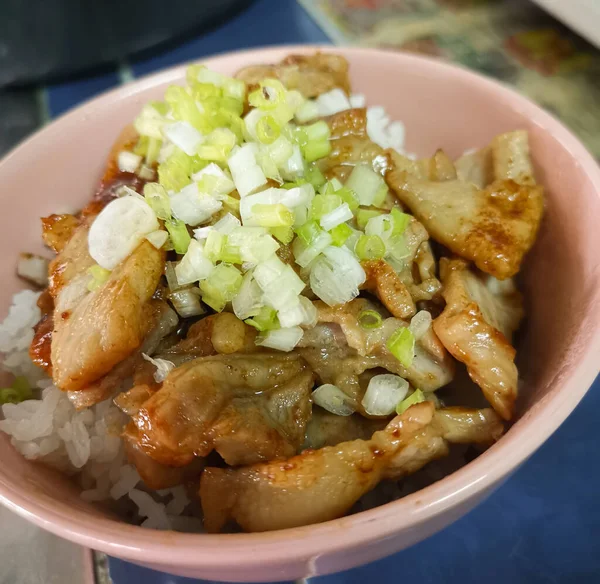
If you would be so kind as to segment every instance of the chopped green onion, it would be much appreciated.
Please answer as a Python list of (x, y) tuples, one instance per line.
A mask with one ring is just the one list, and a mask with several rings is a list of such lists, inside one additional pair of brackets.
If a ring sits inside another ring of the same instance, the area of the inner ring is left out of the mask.
[(183, 286), (208, 278), (215, 269), (212, 261), (206, 257), (202, 244), (193, 238), (189, 244), (188, 249), (181, 261), (175, 266), (175, 273), (178, 285)]
[(276, 79), (269, 78), (260, 82), (259, 88), (249, 94), (248, 99), (249, 103), (254, 107), (268, 110), (273, 109), (279, 105), (285, 103), (285, 98), (286, 90), (282, 83)]
[(242, 264), (243, 261), (239, 247), (226, 243), (221, 253), (220, 257), (221, 261), (228, 263), (235, 264)]
[(175, 251), (179, 254), (185, 254), (189, 246), (191, 239), (186, 226), (184, 222), (178, 219), (171, 218), (165, 221), (165, 226), (168, 232)]
[(376, 207), (381, 207), (384, 203), (386, 198), (389, 191), (387, 185), (383, 182), (375, 194), (373, 200), (372, 205)]
[(144, 187), (144, 198), (159, 219), (166, 220), (171, 217), (171, 207), (169, 197), (164, 187), (157, 183), (147, 183)]
[(190, 183), (190, 176), (193, 171), (193, 162), (192, 157), (186, 155), (183, 151), (176, 148), (166, 161), (158, 165), (158, 171), (159, 183), (168, 191), (173, 191), (178, 192)]
[(199, 110), (196, 101), (193, 96), (188, 93), (184, 87), (172, 85), (165, 91), (165, 100), (171, 108), (171, 113), (175, 119), (188, 122), (198, 130), (204, 134), (208, 133), (210, 130), (206, 117)]
[(385, 183), (381, 175), (377, 174), (372, 168), (364, 164), (359, 164), (355, 166), (347, 180), (345, 186), (355, 192), (359, 199), (361, 205), (373, 205), (379, 190)]
[(349, 207), (353, 212), (357, 210), (359, 206), (358, 198), (353, 191), (345, 187), (343, 187), (335, 191), (336, 195), (341, 197), (344, 202), (348, 204)]
[(149, 137), (148, 145), (147, 150), (145, 156), (146, 164), (149, 166), (153, 166), (157, 162), (158, 158), (162, 145), (162, 140), (153, 137)]
[(412, 332), (407, 327), (399, 327), (390, 337), (387, 342), (386, 345), (389, 350), (404, 367), (409, 368), (412, 364), (414, 358), (415, 338)]
[(226, 304), (232, 300), (238, 292), (242, 283), (242, 275), (238, 269), (229, 264), (221, 263), (214, 270), (208, 278), (200, 282), (200, 286), (203, 301), (216, 311), (220, 312), (225, 308)]
[(349, 416), (353, 414), (356, 409), (352, 399), (336, 386), (331, 384), (323, 384), (313, 391), (311, 396), (313, 403), (336, 415), (343, 416)]
[(356, 214), (356, 218), (357, 224), (360, 229), (364, 229), (366, 226), (369, 220), (382, 214), (382, 212), (377, 210), (365, 209), (359, 209)]
[(282, 226), (278, 227), (273, 227), (270, 231), (274, 237), (284, 244), (289, 244), (293, 240), (294, 236), (294, 229), (290, 226)]
[(329, 140), (322, 140), (318, 141), (309, 142), (302, 148), (302, 152), (306, 162), (313, 162), (317, 160), (325, 157), (330, 154), (332, 148), (331, 144)]
[(29, 399), (33, 397), (32, 391), (28, 381), (25, 377), (21, 376), (15, 378), (11, 386), (7, 388), (0, 389), (0, 405), (9, 403), (16, 404)]
[(311, 142), (328, 140), (330, 136), (330, 129), (328, 125), (325, 121), (321, 120), (312, 124), (304, 126), (300, 129), (299, 128), (299, 133), (305, 138), (307, 143)]
[(332, 238), (332, 245), (339, 246), (343, 245), (352, 234), (353, 231), (352, 228), (345, 223), (343, 223), (330, 230)]
[(384, 242), (378, 235), (362, 235), (358, 240), (355, 247), (355, 252), (360, 260), (371, 260), (380, 259), (384, 257), (386, 249)]
[(398, 404), (396, 408), (396, 413), (399, 415), (405, 412), (410, 406), (426, 401), (426, 398), (424, 394), (420, 389), (416, 389), (413, 393)]
[(358, 319), (359, 323), (363, 328), (368, 329), (373, 329), (381, 327), (383, 320), (381, 314), (374, 310), (365, 310), (358, 314)]
[(275, 204), (255, 204), (252, 208), (252, 213), (256, 222), (263, 227), (289, 227), (293, 225), (294, 221), (294, 215), (286, 206), (280, 203)]
[(292, 350), (298, 343), (301, 339), (304, 333), (303, 329), (297, 326), (277, 329), (263, 332), (258, 336), (255, 342), (256, 345), (263, 346), (281, 351), (288, 352)]
[(312, 245), (323, 231), (320, 226), (318, 222), (314, 220), (310, 220), (296, 229), (296, 232), (299, 238), (308, 246)]
[(312, 199), (311, 212), (311, 219), (320, 220), (325, 215), (336, 209), (343, 204), (340, 196), (336, 195), (317, 195)]
[(253, 318), (244, 320), (244, 322), (261, 332), (280, 328), (276, 312), (272, 307), (263, 306), (257, 314)]
[(398, 210), (397, 208), (393, 208), (390, 214), (392, 219), (393, 225), (393, 235), (402, 235), (410, 222), (411, 216)]
[(204, 255), (215, 264), (220, 258), (221, 260), (222, 253), (227, 241), (227, 236), (213, 229), (209, 232), (204, 245)]
[(149, 137), (147, 136), (141, 136), (133, 149), (133, 153), (139, 156), (145, 156), (147, 152), (148, 147)]
[(371, 378), (361, 403), (365, 411), (368, 415), (381, 416), (387, 416), (393, 413), (398, 405), (405, 397), (409, 389), (409, 385), (407, 381), (398, 375), (390, 374), (380, 374)]
[(279, 137), (281, 129), (279, 125), (271, 115), (267, 115), (262, 117), (257, 121), (255, 131), (259, 141), (264, 144), (271, 144)]
[(99, 288), (109, 279), (111, 272), (110, 270), (104, 268), (97, 264), (96, 264), (88, 268), (87, 273), (93, 277), (88, 283), (86, 288), (90, 291), (94, 291)]
[(325, 177), (318, 167), (313, 164), (308, 166), (305, 172), (305, 177), (306, 181), (310, 183), (316, 189), (320, 188), (326, 181)]
[(314, 100), (305, 100), (300, 107), (296, 110), (295, 116), (296, 120), (300, 123), (305, 123), (319, 117), (319, 108), (317, 104)]

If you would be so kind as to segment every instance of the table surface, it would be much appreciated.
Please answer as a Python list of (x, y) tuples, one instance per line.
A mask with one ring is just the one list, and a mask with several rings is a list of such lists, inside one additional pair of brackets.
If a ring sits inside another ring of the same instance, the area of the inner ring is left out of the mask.
[[(423, 584), (447, 582), (499, 584), (509, 581), (514, 584), (578, 583), (600, 582), (600, 469), (596, 463), (599, 444), (596, 433), (597, 413), (600, 409), (600, 379), (598, 379), (581, 404), (549, 441), (486, 501), (466, 516), (442, 532), (407, 550), (369, 565), (343, 573), (310, 580), (320, 584), (346, 584), (405, 580)], [(260, 0), (230, 21), (201, 36), (147, 58), (124, 63), (106, 72), (42, 88), (37, 93), (37, 103), (43, 105), (41, 117), (51, 119), (99, 93), (126, 81), (179, 63), (230, 50), (279, 44), (308, 43), (328, 43), (327, 37), (294, 0)], [(114, 584), (191, 584), (198, 581), (175, 577), (135, 566), (117, 559), (109, 558), (109, 569)], [(0, 95), (0, 103), (7, 103), (18, 110), (21, 106), (11, 95), (7, 102)], [(22, 128), (10, 128), (18, 134), (29, 128), (25, 120)]]

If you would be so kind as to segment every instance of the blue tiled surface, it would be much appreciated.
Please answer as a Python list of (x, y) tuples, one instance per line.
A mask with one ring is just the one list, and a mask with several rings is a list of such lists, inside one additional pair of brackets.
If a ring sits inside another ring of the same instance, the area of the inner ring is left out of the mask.
[[(600, 581), (600, 466), (598, 462), (597, 420), (600, 409), (600, 378), (581, 404), (557, 432), (513, 477), (484, 503), (447, 529), (410, 549), (375, 563), (343, 573), (311, 580), (311, 584), (352, 584), (378, 582), (406, 582), (412, 584), (507, 584), (586, 584)], [(318, 43), (328, 42), (326, 37), (294, 0), (258, 0), (255, 4), (221, 27), (175, 48), (131, 64), (132, 72), (138, 76), (185, 61), (225, 51), (271, 44)], [(48, 90), (48, 107), (53, 118), (75, 105), (119, 83), (117, 72), (52, 86)], [(180, 578), (138, 567), (116, 559), (110, 559), (110, 569), (114, 584), (199, 584), (201, 581)]]
[(53, 119), (75, 106), (107, 90), (119, 85), (120, 79), (115, 69), (104, 73), (82, 78), (72, 81), (54, 84), (47, 87), (47, 98), (48, 112)]
[(132, 64), (132, 68), (136, 76), (146, 74), (155, 70), (204, 56), (227, 51), (268, 45), (310, 43), (326, 43), (330, 42), (322, 31), (295, 0), (257, 0), (249, 8), (221, 27), (171, 50), (149, 59)]

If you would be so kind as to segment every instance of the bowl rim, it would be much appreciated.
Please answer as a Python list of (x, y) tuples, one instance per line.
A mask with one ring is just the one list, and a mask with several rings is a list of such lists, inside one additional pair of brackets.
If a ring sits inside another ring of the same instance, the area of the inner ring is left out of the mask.
[[(247, 567), (257, 567), (267, 563), (305, 561), (382, 540), (427, 521), (489, 489), (509, 475), (541, 446), (568, 416), (586, 393), (598, 372), (596, 357), (600, 352), (600, 326), (589, 333), (586, 346), (572, 375), (563, 380), (560, 388), (554, 387), (534, 408), (528, 418), (545, 418), (542, 432), (535, 424), (518, 421), (501, 440), (476, 459), (438, 482), (396, 501), (346, 517), (322, 523), (270, 532), (246, 534), (194, 534), (158, 531), (126, 524), (114, 519), (94, 515), (66, 504), (49, 505), (20, 491), (17, 486), (0, 479), (0, 502), (18, 514), (50, 532), (85, 546), (134, 561), (183, 567), (217, 568), (223, 565), (223, 550), (235, 555)], [(510, 102), (532, 121), (551, 133), (580, 165), (583, 173), (600, 195), (600, 168), (592, 156), (575, 136), (553, 116), (509, 87), (463, 67), (420, 55), (370, 48), (322, 45), (283, 45), (221, 53), (200, 58), (215, 67), (231, 59), (269, 62), (289, 52), (304, 54), (319, 50), (349, 56), (367, 55), (374, 59), (389, 59), (422, 67), (425, 73), (459, 79), (493, 96)], [(9, 160), (24, 155), (33, 143), (50, 138), (64, 126), (75, 123), (89, 111), (141, 94), (155, 86), (178, 81), (184, 77), (186, 63), (151, 74), (97, 96), (59, 117), (12, 150), (0, 163), (0, 175)], [(600, 315), (600, 292), (591, 299), (595, 314)]]

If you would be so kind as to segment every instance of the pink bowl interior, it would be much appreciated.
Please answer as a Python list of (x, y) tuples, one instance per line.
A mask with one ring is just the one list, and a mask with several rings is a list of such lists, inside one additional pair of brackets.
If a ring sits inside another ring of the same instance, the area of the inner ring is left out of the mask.
[[(547, 187), (547, 209), (540, 237), (522, 273), (528, 317), (520, 348), (522, 383), (519, 418), (506, 437), (473, 463), (427, 489), (384, 507), (325, 524), (271, 534), (211, 536), (156, 532), (122, 524), (79, 499), (73, 486), (54, 473), (24, 460), (13, 449), (4, 435), (0, 437), (0, 499), (17, 512), (64, 537), (119, 556), (182, 574), (236, 580), (296, 577), (351, 567), (414, 543), (458, 517), (534, 451), (554, 431), (582, 397), (598, 370), (600, 306), (600, 281), (598, 255), (600, 247), (600, 173), (595, 162), (569, 132), (547, 114), (507, 89), (462, 70), (418, 57), (358, 49), (339, 50), (350, 60), (354, 91), (367, 94), (368, 103), (384, 105), (392, 118), (402, 120), (407, 126), (407, 149), (426, 156), (441, 147), (454, 157), (467, 149), (484, 145), (496, 134), (517, 128), (529, 129), (533, 156), (540, 182)], [(0, 164), (0, 197), (5, 211), (0, 218), (0, 244), (5, 256), (0, 265), (0, 313), (6, 314), (12, 294), (23, 286), (14, 276), (18, 251), (42, 252), (39, 216), (81, 208), (93, 191), (114, 138), (147, 100), (161, 98), (166, 85), (183, 80), (184, 68), (178, 68), (140, 81), (107, 94), (65, 116), (25, 143)], [(228, 55), (207, 60), (208, 65), (227, 74), (247, 64), (277, 61), (290, 52), (288, 47)]]

